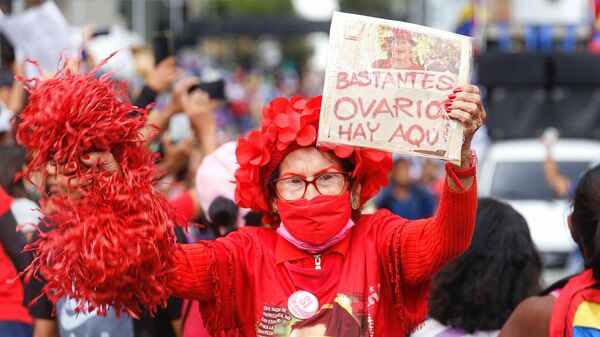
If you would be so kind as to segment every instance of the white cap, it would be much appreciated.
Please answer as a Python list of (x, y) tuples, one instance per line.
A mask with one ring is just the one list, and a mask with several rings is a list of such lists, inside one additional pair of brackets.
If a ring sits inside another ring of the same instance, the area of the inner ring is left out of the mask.
[(11, 122), (14, 115), (13, 112), (8, 109), (5, 105), (0, 102), (0, 132), (7, 132), (12, 130)]

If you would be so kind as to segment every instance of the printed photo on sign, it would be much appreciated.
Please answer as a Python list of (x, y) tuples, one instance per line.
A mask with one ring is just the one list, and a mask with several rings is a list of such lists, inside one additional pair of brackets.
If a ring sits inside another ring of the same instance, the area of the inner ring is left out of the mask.
[(455, 88), (468, 83), (470, 75), (472, 55), (470, 38), (460, 35), (406, 23), (336, 12), (332, 21), (325, 83), (319, 129), (319, 142), (358, 146), (442, 159), (454, 162), (459, 161), (463, 130), (461, 124), (448, 117), (445, 108), (448, 96)]

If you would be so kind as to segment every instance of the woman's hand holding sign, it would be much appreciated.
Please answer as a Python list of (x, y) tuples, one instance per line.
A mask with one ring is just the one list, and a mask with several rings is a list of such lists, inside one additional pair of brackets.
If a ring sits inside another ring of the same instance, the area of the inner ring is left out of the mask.
[[(465, 86), (454, 89), (453, 94), (448, 95), (449, 99), (446, 104), (446, 109), (448, 116), (461, 122), (464, 128), (464, 140), (462, 148), (463, 152), (470, 151), (471, 142), (475, 133), (483, 123), (486, 117), (486, 113), (483, 107), (479, 87), (472, 85), (465, 85)], [(468, 159), (463, 156), (462, 159)]]
[[(476, 164), (472, 163), (473, 155), (471, 148), (471, 142), (475, 133), (482, 125), (486, 117), (486, 113), (483, 107), (479, 87), (472, 85), (466, 85), (461, 87), (454, 89), (453, 93), (448, 96), (449, 99), (446, 103), (446, 109), (448, 116), (461, 122), (464, 129), (464, 140), (461, 150), (461, 164), (459, 169), (468, 169)], [(473, 176), (459, 179), (463, 188), (469, 189), (473, 182)], [(449, 185), (456, 190), (457, 186), (453, 179), (449, 179)]]

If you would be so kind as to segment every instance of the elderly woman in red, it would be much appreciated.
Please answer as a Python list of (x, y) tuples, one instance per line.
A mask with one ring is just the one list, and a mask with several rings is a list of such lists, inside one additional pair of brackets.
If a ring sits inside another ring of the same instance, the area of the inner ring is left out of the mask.
[(305, 100), (298, 97), (274, 99), (264, 110), (262, 129), (254, 131), (239, 141), (236, 153), (240, 167), (236, 172), (236, 201), (241, 206), (264, 212), (267, 226), (260, 228), (243, 228), (217, 241), (182, 246), (176, 253), (177, 276), (171, 285), (176, 295), (201, 301), (205, 323), (213, 335), (278, 336), (399, 336), (412, 332), (426, 317), (428, 296), (432, 277), (438, 270), (468, 247), (472, 233), (476, 209), (475, 164), (470, 145), (472, 137), (485, 117), (477, 87), (469, 85), (457, 89), (450, 97), (449, 116), (461, 121), (465, 130), (461, 167), (447, 165), (448, 177), (436, 217), (410, 222), (383, 209), (371, 215), (360, 215), (359, 208), (387, 182), (387, 175), (392, 166), (390, 154), (378, 151), (341, 146), (320, 146), (315, 143), (321, 97)]

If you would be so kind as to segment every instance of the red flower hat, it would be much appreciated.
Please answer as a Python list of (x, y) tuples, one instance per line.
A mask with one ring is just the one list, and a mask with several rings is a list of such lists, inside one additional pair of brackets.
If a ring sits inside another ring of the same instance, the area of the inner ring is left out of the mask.
[[(236, 156), (240, 166), (235, 173), (236, 183), (235, 200), (240, 207), (249, 208), (255, 211), (264, 212), (266, 221), (270, 222), (270, 216), (271, 210), (269, 204), (270, 194), (268, 183), (273, 173), (283, 158), (292, 151), (301, 147), (316, 146), (317, 133), (321, 106), (321, 96), (308, 99), (304, 99), (299, 96), (294, 96), (288, 99), (281, 97), (275, 98), (263, 110), (263, 120), (261, 130), (252, 130), (247, 137), (239, 139), (236, 151)], [(340, 158), (348, 158), (355, 167), (350, 176), (354, 182), (360, 183), (360, 201), (361, 205), (376, 194), (380, 187), (388, 183), (388, 174), (392, 167), (391, 154), (379, 150), (356, 148), (349, 146), (338, 146), (327, 144), (323, 144), (317, 147), (321, 150), (331, 151)]]

